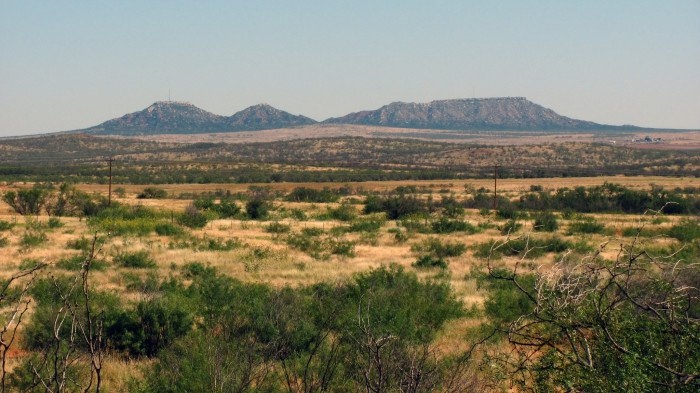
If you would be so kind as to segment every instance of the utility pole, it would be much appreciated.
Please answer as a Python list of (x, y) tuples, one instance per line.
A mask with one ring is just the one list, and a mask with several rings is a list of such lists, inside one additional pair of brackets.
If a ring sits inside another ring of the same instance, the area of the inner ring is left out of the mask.
[(108, 206), (111, 206), (111, 202), (112, 182), (112, 167), (113, 157), (110, 156), (109, 161), (108, 159), (109, 167), (109, 179), (108, 198)]
[(497, 187), (497, 181), (498, 165), (494, 165), (494, 191), (493, 206), (493, 210), (496, 211), (498, 207)]

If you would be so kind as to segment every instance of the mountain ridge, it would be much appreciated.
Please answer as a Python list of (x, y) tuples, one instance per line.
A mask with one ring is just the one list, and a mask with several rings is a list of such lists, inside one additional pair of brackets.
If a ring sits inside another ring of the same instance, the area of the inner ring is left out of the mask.
[(495, 97), (436, 100), (425, 103), (392, 102), (377, 109), (355, 112), (339, 117), (330, 118), (320, 122), (302, 115), (294, 115), (266, 104), (253, 105), (229, 116), (218, 115), (199, 108), (187, 102), (159, 101), (140, 111), (127, 114), (92, 127), (67, 132), (79, 132), (98, 135), (147, 135), (217, 133), (266, 130), (296, 127), (315, 124), (340, 124), (423, 129), (466, 131), (567, 131), (576, 132), (593, 131), (644, 130), (638, 126), (616, 126), (575, 119), (560, 115), (552, 110), (521, 97)]
[(258, 104), (244, 109), (229, 116), (217, 115), (199, 108), (188, 102), (168, 101), (157, 101), (141, 111), (133, 112), (104, 122), (96, 126), (78, 130), (70, 131), (97, 135), (119, 135), (123, 136), (140, 135), (173, 134), (190, 134), (250, 131), (291, 127), (316, 123), (316, 121), (307, 117), (294, 115), (275, 108), (267, 104)]
[[(437, 100), (426, 103), (393, 102), (374, 110), (356, 112), (337, 118), (326, 119), (323, 123), (330, 124), (350, 124), (410, 128), (421, 128), (463, 130), (544, 130), (569, 130), (573, 131), (617, 129), (621, 127), (602, 124), (561, 116), (552, 110), (532, 102), (523, 97), (496, 97), (494, 98), (476, 98)], [(624, 128), (633, 128), (632, 125)]]

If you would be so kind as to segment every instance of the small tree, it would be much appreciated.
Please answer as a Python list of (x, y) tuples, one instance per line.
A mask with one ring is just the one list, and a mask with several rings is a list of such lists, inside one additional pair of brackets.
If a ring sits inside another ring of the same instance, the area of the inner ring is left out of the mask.
[(34, 187), (30, 189), (23, 189), (16, 191), (7, 191), (3, 196), (3, 200), (7, 203), (18, 213), (22, 215), (39, 215), (47, 201), (48, 195), (48, 190), (38, 187)]

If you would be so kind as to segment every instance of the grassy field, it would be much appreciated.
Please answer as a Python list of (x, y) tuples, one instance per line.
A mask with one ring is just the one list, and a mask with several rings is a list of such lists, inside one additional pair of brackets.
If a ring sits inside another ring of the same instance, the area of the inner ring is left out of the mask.
[[(175, 228), (172, 233), (159, 234), (151, 229), (120, 232), (81, 217), (19, 216), (7, 203), (0, 203), (0, 220), (9, 227), (0, 232), (2, 258), (1, 273), (6, 278), (35, 261), (47, 263), (51, 274), (71, 273), (69, 260), (79, 255), (80, 242), (88, 242), (96, 236), (103, 239), (97, 257), (106, 267), (92, 272), (92, 284), (99, 288), (117, 293), (123, 299), (134, 302), (148, 298), (149, 294), (140, 287), (151, 277), (166, 278), (194, 261), (213, 267), (221, 273), (248, 282), (264, 283), (277, 288), (306, 286), (316, 283), (340, 283), (350, 280), (355, 274), (390, 265), (397, 265), (414, 272), (421, 278), (449, 283), (466, 309), (481, 309), (485, 296), (471, 273), (485, 267), (484, 244), (509, 238), (545, 239), (566, 242), (564, 249), (527, 258), (529, 271), (546, 270), (562, 258), (588, 254), (608, 243), (602, 255), (612, 260), (619, 251), (619, 244), (632, 241), (637, 233), (633, 229), (645, 226), (644, 246), (651, 250), (680, 248), (678, 241), (667, 236), (667, 231), (686, 217), (682, 216), (598, 213), (554, 213), (560, 228), (550, 233), (534, 232), (534, 215), (525, 213), (515, 221), (520, 227), (507, 228), (509, 221), (485, 209), (467, 208), (453, 216), (469, 228), (442, 232), (430, 229), (442, 211), (438, 206), (432, 214), (396, 220), (387, 219), (383, 213), (362, 213), (368, 193), (390, 194), (399, 187), (410, 187), (419, 200), (430, 204), (448, 197), (463, 205), (478, 192), (493, 195), (493, 179), (458, 181), (414, 181), (346, 183), (196, 184), (157, 185), (166, 195), (157, 199), (137, 198), (149, 186), (113, 184), (113, 201), (123, 206), (146, 207), (157, 214), (151, 220)], [(606, 177), (596, 178), (497, 179), (498, 195), (514, 201), (534, 189), (551, 192), (563, 187), (591, 187), (613, 182), (633, 190), (648, 191), (654, 186), (668, 189), (700, 187), (699, 178), (641, 177)], [(239, 208), (257, 189), (263, 189), (269, 204), (269, 214), (263, 219), (252, 219), (241, 214), (228, 218), (211, 217), (201, 229), (181, 226), (177, 219), (197, 197), (210, 193), (233, 195)], [(449, 322), (440, 333), (435, 345), (447, 354), (463, 349), (467, 342), (465, 338), (483, 318), (477, 314)], [(126, 360), (117, 356), (108, 356), (104, 370), (106, 387), (109, 391), (124, 391), (128, 373), (151, 360)], [(284, 197), (299, 188), (336, 189), (342, 187), (350, 191), (333, 202), (297, 202)], [(415, 266), (421, 256), (437, 252), (430, 248), (436, 243), (443, 245), (464, 245), (462, 249), (443, 257), (447, 264), (445, 269)], [(94, 196), (107, 196), (107, 186), (103, 184), (77, 184), (76, 189)], [(152, 262), (133, 268), (120, 260), (125, 255), (139, 255)], [(586, 233), (575, 230), (577, 224), (586, 220), (601, 224), (599, 229)], [(511, 266), (522, 261), (522, 254), (499, 258), (498, 265)], [(0, 186), (0, 193), (30, 187), (31, 184), (13, 183)], [(22, 359), (20, 355), (10, 360), (12, 365)], [(154, 223), (147, 220), (139, 224), (147, 227)]]

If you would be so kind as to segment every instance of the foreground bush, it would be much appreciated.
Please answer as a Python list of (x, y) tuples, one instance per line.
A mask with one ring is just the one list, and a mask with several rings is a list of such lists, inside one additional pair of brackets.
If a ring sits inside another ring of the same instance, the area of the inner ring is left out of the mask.
[(158, 353), (158, 360), (145, 375), (145, 380), (135, 384), (134, 391), (146, 392), (193, 391), (301, 390), (305, 387), (321, 391), (354, 391), (383, 386), (392, 392), (409, 383), (420, 391), (437, 389), (450, 383), (451, 379), (434, 367), (442, 364), (432, 353), (421, 350), (433, 340), (437, 332), (446, 321), (462, 315), (462, 307), (447, 284), (426, 283), (399, 268), (384, 268), (358, 275), (350, 282), (338, 285), (318, 284), (308, 288), (275, 290), (256, 284), (243, 284), (231, 278), (220, 276), (210, 268), (193, 265), (193, 284), (187, 290), (190, 299), (205, 302), (197, 310), (203, 324)]
[(633, 243), (611, 251), (619, 257), (614, 261), (605, 261), (596, 254), (583, 258), (565, 260), (545, 273), (525, 274), (509, 269), (490, 268), (487, 277), (489, 292), (484, 307), (493, 332), (508, 340), (512, 350), (495, 360), (509, 380), (525, 391), (576, 391), (695, 392), (700, 388), (700, 271), (695, 264), (679, 265), (665, 257), (651, 258)]

